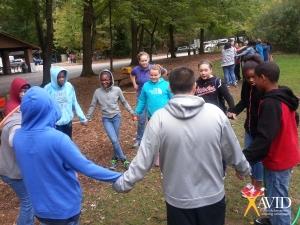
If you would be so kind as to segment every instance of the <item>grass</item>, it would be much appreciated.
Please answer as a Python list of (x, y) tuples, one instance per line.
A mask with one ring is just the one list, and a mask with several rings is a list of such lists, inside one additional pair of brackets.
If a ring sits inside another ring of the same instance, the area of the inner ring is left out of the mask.
[[(81, 223), (94, 225), (99, 224), (109, 224), (113, 225), (124, 224), (132, 225), (137, 224), (155, 225), (167, 224), (166, 219), (165, 204), (161, 188), (161, 181), (159, 169), (152, 169), (147, 175), (143, 181), (137, 184), (133, 190), (127, 194), (118, 194), (113, 192), (110, 185), (105, 185), (92, 181), (88, 189), (84, 191), (84, 199)], [(226, 220), (226, 225), (247, 224), (252, 224), (253, 218), (256, 216), (252, 210), (245, 218), (243, 215), (248, 202), (246, 199), (241, 198), (240, 190), (247, 181), (240, 181), (235, 177), (233, 169), (229, 168), (225, 182), (227, 207)], [(275, 55), (274, 58), (279, 65), (281, 70), (280, 84), (290, 86), (296, 95), (300, 97), (300, 55)], [(292, 208), (294, 215), (300, 204), (300, 166), (294, 169), (290, 187), (290, 195), (292, 199)], [(232, 125), (239, 139), (242, 147), (243, 145), (243, 138), (244, 132), (243, 125), (245, 114), (239, 116), (238, 121), (233, 121)], [(214, 65), (215, 74), (222, 74), (219, 64)], [(240, 95), (236, 92), (234, 97), (237, 101)]]

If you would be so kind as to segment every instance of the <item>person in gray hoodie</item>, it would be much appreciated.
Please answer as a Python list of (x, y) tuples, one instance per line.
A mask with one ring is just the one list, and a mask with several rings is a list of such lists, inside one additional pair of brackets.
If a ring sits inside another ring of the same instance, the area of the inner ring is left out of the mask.
[(20, 202), (20, 208), (18, 218), (16, 224), (19, 225), (34, 225), (34, 216), (33, 209), (28, 192), (27, 191), (20, 173), (19, 167), (17, 163), (16, 158), (13, 147), (13, 138), (16, 130), (21, 127), (21, 115), (20, 111), (16, 111), (4, 122), (1, 134), (0, 157), (0, 176), (3, 182), (7, 183), (15, 192)]
[(114, 153), (111, 163), (111, 169), (115, 169), (117, 165), (118, 161), (121, 161), (126, 169), (128, 168), (129, 162), (124, 154), (119, 141), (119, 132), (121, 121), (121, 112), (118, 103), (119, 101), (123, 104), (127, 111), (131, 113), (132, 117), (134, 117), (134, 112), (126, 100), (121, 89), (118, 87), (114, 86), (114, 80), (113, 75), (110, 70), (104, 69), (106, 70), (101, 71), (99, 75), (100, 84), (100, 88), (96, 89), (93, 96), (92, 101), (88, 110), (87, 119), (90, 120), (97, 104), (99, 104), (102, 112), (102, 120), (104, 128), (113, 145)]
[(140, 181), (151, 168), (155, 160), (155, 156), (159, 153), (161, 169), (163, 180), (163, 188), (166, 204), (168, 225), (223, 225), (225, 220), (225, 196), (223, 174), (222, 160), (234, 167), (239, 178), (250, 174), (250, 166), (243, 154), (236, 136), (227, 117), (217, 106), (205, 102), (202, 97), (194, 96), (195, 86), (195, 76), (193, 71), (188, 68), (182, 67), (172, 71), (169, 78), (170, 86), (174, 96), (165, 107), (155, 112), (147, 126), (136, 157), (132, 161), (128, 169), (112, 186), (118, 192), (126, 192), (131, 190), (136, 182)]

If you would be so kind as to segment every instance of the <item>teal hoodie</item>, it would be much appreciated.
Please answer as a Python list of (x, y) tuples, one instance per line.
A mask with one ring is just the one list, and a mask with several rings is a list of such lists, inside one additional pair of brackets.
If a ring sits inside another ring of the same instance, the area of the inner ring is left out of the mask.
[(172, 94), (169, 86), (169, 82), (164, 80), (165, 79), (161, 78), (156, 82), (155, 83), (150, 80), (145, 83), (143, 87), (140, 95), (138, 99), (138, 103), (134, 112), (138, 115), (142, 113), (145, 107), (147, 107), (147, 111), (150, 118), (158, 109), (159, 109), (164, 107), (172, 97)]
[[(49, 94), (58, 104), (61, 111), (61, 118), (57, 121), (56, 125), (65, 125), (72, 121), (73, 117), (74, 117), (73, 110), (74, 109), (76, 114), (79, 118), (81, 122), (85, 122), (87, 120), (82, 110), (77, 101), (77, 100), (74, 88), (70, 82), (68, 82), (68, 71), (61, 67), (51, 67), (50, 74), (51, 72), (51, 82), (44, 87), (45, 89)], [(61, 87), (58, 85), (57, 80), (58, 75), (60, 71), (64, 71), (65, 77), (65, 82), (63, 86)]]

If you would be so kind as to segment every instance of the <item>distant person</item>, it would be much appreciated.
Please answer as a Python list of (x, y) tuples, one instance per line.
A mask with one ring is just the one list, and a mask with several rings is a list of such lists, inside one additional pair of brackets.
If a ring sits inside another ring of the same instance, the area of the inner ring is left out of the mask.
[(262, 218), (255, 220), (258, 224), (264, 220), (264, 224), (281, 225), (291, 225), (291, 209), (289, 199), (289, 186), (293, 168), (297, 166), (300, 162), (300, 155), (297, 126), (299, 122), (299, 118), (296, 111), (299, 104), (299, 100), (288, 87), (279, 87), (278, 83), (280, 72), (280, 68), (274, 63), (268, 62), (258, 65), (255, 69), (255, 83), (258, 89), (265, 93), (260, 103), (257, 127), (257, 133), (251, 145), (243, 151), (248, 161), (252, 163), (263, 161), (264, 169), (264, 180), (266, 189), (265, 196), (269, 199), (280, 198), (284, 207), (278, 207), (273, 201), (267, 211), (269, 215), (269, 220)]
[(255, 47), (256, 43), (253, 41), (249, 41), (246, 48), (241, 48), (242, 52), (237, 52), (239, 53), (235, 56), (238, 57), (242, 57), (242, 61), (246, 61), (249, 57), (251, 57), (256, 54), (258, 53), (256, 52)]
[[(151, 65), (149, 62), (149, 54), (145, 52), (140, 52), (137, 56), (138, 61), (139, 65), (135, 66), (132, 71), (130, 77), (131, 80), (136, 93), (137, 100), (140, 94), (144, 84), (145, 83), (150, 79), (150, 75), (149, 74)], [(141, 141), (144, 131), (147, 118), (146, 108), (143, 113), (139, 116), (138, 120), (137, 133), (135, 142), (133, 146), (138, 147)], [(167, 74), (167, 70), (163, 68), (161, 72), (163, 76)]]
[(72, 122), (74, 115), (73, 110), (75, 111), (80, 120), (81, 124), (85, 125), (88, 122), (80, 106), (77, 101), (75, 90), (72, 84), (68, 80), (68, 74), (67, 70), (61, 67), (51, 67), (50, 74), (51, 72), (51, 82), (44, 87), (45, 89), (50, 95), (58, 104), (60, 108), (61, 112), (61, 117), (56, 123), (56, 129), (68, 135), (72, 140)]
[(83, 155), (75, 144), (68, 136), (54, 128), (56, 121), (60, 119), (61, 114), (58, 105), (49, 95), (45, 90), (39, 87), (33, 87), (26, 94), (23, 99), (21, 104), (22, 120), (21, 128), (16, 131), (13, 142), (17, 161), (24, 179), (25, 186), (29, 194), (34, 209), (34, 213), (42, 225), (78, 225), (81, 211), (82, 193), (76, 172), (79, 172), (94, 179), (109, 182), (114, 182), (121, 174), (109, 170), (97, 165), (90, 161)]
[[(138, 116), (143, 113), (146, 107), (147, 111), (148, 119), (150, 119), (157, 110), (163, 108), (169, 101), (172, 97), (172, 94), (169, 86), (169, 82), (164, 80), (161, 76), (161, 66), (156, 64), (157, 65), (151, 65), (150, 72), (150, 80), (145, 83), (142, 88), (141, 93), (138, 99), (138, 103), (136, 107), (135, 112)], [(159, 167), (159, 158), (158, 156), (156, 162), (155, 160), (155, 165)]]
[(236, 52), (234, 48), (229, 41), (226, 43), (225, 44), (223, 50), (222, 48), (222, 53), (221, 66), (223, 69), (225, 81), (227, 86), (237, 86), (237, 83), (234, 72), (235, 62), (235, 58)]
[(120, 144), (119, 137), (119, 131), (121, 123), (121, 113), (118, 102), (120, 101), (129, 113), (134, 117), (134, 112), (126, 100), (121, 89), (114, 85), (114, 80), (112, 72), (106, 69), (106, 70), (101, 71), (99, 75), (100, 87), (95, 90), (90, 106), (87, 113), (87, 118), (90, 120), (98, 103), (102, 113), (102, 120), (104, 128), (113, 146), (114, 153), (111, 162), (111, 169), (115, 169), (119, 161), (122, 162), (123, 166), (127, 169), (130, 163), (127, 159), (124, 153)]
[[(241, 79), (240, 71), (241, 65), (241, 57), (235, 57), (235, 65), (234, 70), (235, 76), (237, 81), (240, 81)], [(234, 44), (234, 48), (235, 48), (237, 55), (239, 51), (240, 50), (242, 49), (242, 46), (241, 48), (238, 42), (235, 42)]]
[[(0, 159), (0, 176), (3, 182), (9, 185), (16, 194), (20, 204), (19, 214), (15, 225), (34, 225), (34, 217), (32, 205), (28, 194), (26, 189), (16, 160), (15, 153), (13, 147), (13, 138), (16, 130), (20, 128), (21, 124), (21, 114), (19, 110), (17, 110), (7, 118), (4, 122), (3, 127), (0, 127), (1, 131)], [(21, 91), (20, 98), (24, 96)]]
[(255, 48), (256, 51), (259, 55), (262, 60), (264, 60), (264, 47), (262, 43), (261, 39), (257, 39), (256, 45)]
[(14, 78), (11, 84), (9, 94), (9, 98), (5, 106), (4, 114), (7, 115), (14, 110), (20, 105), (22, 96), (24, 95), (26, 91), (30, 88), (30, 84), (24, 79), (20, 77), (15, 77), (17, 78)]
[(170, 86), (174, 96), (165, 107), (155, 112), (148, 123), (139, 149), (128, 170), (112, 185), (117, 192), (126, 192), (132, 189), (136, 182), (140, 181), (151, 168), (158, 153), (160, 158), (160, 164), (163, 180), (163, 188), (166, 204), (168, 225), (225, 225), (225, 196), (223, 175), (222, 158), (228, 164), (234, 166), (239, 177), (249, 175), (250, 171), (249, 165), (242, 153), (237, 139), (226, 115), (216, 105), (208, 104), (200, 97), (194, 96), (196, 79), (192, 70), (184, 67), (180, 67), (172, 71), (169, 78)]

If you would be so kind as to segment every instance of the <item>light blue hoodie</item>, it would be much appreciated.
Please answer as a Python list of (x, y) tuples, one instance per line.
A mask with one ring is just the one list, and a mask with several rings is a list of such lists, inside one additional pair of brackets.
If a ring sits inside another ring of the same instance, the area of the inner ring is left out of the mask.
[[(70, 82), (68, 82), (68, 71), (61, 67), (51, 67), (50, 74), (51, 72), (51, 83), (47, 84), (44, 88), (50, 95), (58, 104), (61, 111), (61, 118), (57, 121), (56, 125), (64, 125), (68, 124), (72, 120), (74, 116), (73, 109), (75, 110), (77, 116), (79, 117), (80, 121), (84, 122), (87, 120), (82, 110), (77, 101), (77, 100), (74, 88)], [(58, 75), (60, 71), (64, 71), (65, 77), (65, 82), (63, 86), (61, 87), (58, 85), (57, 80)]]
[(159, 109), (164, 107), (172, 97), (172, 94), (169, 86), (169, 82), (164, 80), (165, 79), (161, 78), (156, 82), (153, 82), (150, 80), (145, 83), (143, 87), (140, 95), (138, 99), (138, 103), (136, 107), (135, 112), (138, 115), (142, 113), (145, 107), (147, 107), (147, 111), (150, 118), (158, 109)]
[(22, 121), (21, 128), (17, 130), (13, 140), (13, 146), (15, 150), (17, 161), (33, 206), (35, 215), (40, 218), (55, 219), (67, 219), (80, 213), (81, 208), (82, 196), (80, 185), (76, 175), (76, 171), (98, 180), (109, 182), (114, 182), (121, 174), (104, 168), (93, 163), (84, 156), (70, 138), (66, 134), (54, 129), (55, 123), (60, 117), (60, 112), (57, 103), (48, 95), (46, 91), (39, 87), (32, 87), (23, 98), (21, 103)]

